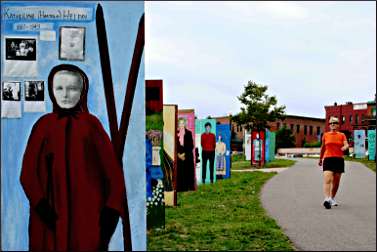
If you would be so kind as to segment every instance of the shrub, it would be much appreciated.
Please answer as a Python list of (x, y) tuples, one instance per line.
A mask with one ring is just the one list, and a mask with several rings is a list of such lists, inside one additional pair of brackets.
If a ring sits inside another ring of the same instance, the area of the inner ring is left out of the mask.
[(317, 142), (306, 143), (302, 146), (307, 147), (311, 147), (309, 148), (320, 147), (321, 146), (321, 142), (319, 141), (315, 141)]

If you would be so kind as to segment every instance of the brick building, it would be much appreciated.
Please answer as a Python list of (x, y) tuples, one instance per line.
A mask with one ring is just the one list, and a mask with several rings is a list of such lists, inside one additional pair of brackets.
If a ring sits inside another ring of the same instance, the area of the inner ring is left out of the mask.
[(295, 139), (296, 143), (295, 147), (303, 147), (305, 143), (312, 143), (320, 141), (321, 135), (325, 129), (325, 119), (319, 118), (290, 115), (287, 115), (284, 120), (278, 120), (274, 122), (269, 123), (270, 129), (272, 131), (276, 131), (281, 128), (285, 127), (291, 130)]
[(339, 130), (345, 134), (352, 146), (353, 140), (353, 131), (361, 129), (367, 130), (368, 129), (376, 129), (376, 101), (369, 101), (371, 102), (357, 103), (348, 102), (345, 104), (340, 104), (334, 103), (334, 105), (325, 106), (326, 116), (326, 126), (325, 130), (328, 131), (329, 127), (328, 123), (331, 116), (338, 117), (340, 125)]

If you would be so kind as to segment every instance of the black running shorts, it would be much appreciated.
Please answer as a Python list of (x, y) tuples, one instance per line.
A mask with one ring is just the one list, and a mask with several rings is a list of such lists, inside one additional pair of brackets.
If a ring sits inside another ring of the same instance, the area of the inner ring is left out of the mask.
[(323, 164), (323, 171), (331, 171), (335, 173), (344, 173), (344, 169), (345, 165), (344, 158), (340, 157), (328, 157), (324, 159)]

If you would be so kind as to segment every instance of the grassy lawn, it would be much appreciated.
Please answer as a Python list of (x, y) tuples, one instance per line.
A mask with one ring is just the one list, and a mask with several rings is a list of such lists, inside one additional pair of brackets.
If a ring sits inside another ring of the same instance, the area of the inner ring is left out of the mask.
[(232, 170), (236, 170), (249, 169), (251, 168), (251, 164), (250, 161), (234, 161), (236, 162), (232, 162), (231, 167)]
[[(288, 167), (293, 166), (296, 162), (297, 161), (286, 159), (276, 159), (272, 161), (267, 163), (262, 167), (265, 168), (269, 168)], [(239, 170), (246, 169), (250, 169), (251, 167), (250, 161), (236, 161), (232, 162), (232, 170)]]
[(260, 200), (260, 190), (263, 184), (277, 173), (270, 173), (254, 172), (252, 173), (232, 174), (232, 178), (225, 180), (218, 180), (214, 185), (203, 185), (199, 186), (197, 191), (178, 193), (178, 207), (172, 208), (166, 208), (166, 228), (163, 230), (152, 230), (148, 232), (148, 250), (285, 250), (293, 250), (292, 244), (277, 225), (275, 221), (266, 215), (265, 210), (262, 208)]
[(273, 168), (284, 167), (288, 167), (293, 166), (296, 162), (297, 161), (286, 159), (276, 159), (272, 161), (265, 164), (264, 167), (267, 168)]

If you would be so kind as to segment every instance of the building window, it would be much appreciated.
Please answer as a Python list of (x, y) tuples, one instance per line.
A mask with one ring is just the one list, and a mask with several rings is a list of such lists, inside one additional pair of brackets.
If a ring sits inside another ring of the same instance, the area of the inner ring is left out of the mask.
[(346, 120), (346, 117), (344, 116), (342, 116), (342, 124), (344, 124)]
[(313, 126), (310, 126), (309, 129), (309, 135), (313, 135)]
[(299, 133), (300, 131), (300, 125), (297, 124), (296, 127), (296, 133)]
[(357, 126), (359, 119), (358, 121), (359, 118), (357, 113), (355, 116), (355, 123)]
[(304, 135), (308, 134), (307, 133), (307, 125), (304, 125)]
[(319, 126), (317, 126), (317, 135), (321, 135), (320, 134), (321, 131)]
[(290, 124), (290, 128), (293, 133), (294, 130), (294, 124)]
[(277, 125), (277, 129), (280, 129), (280, 123), (278, 121)]
[(352, 120), (353, 118), (351, 114), (349, 117), (349, 122), (352, 123)]

